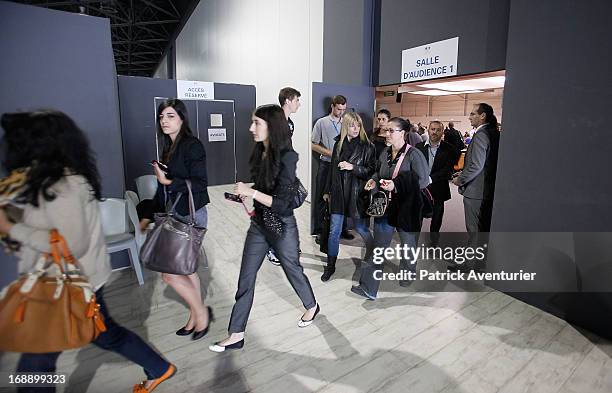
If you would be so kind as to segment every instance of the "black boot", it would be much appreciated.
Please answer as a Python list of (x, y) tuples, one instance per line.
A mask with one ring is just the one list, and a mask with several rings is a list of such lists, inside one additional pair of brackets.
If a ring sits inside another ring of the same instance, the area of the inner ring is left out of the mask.
[(324, 272), (322, 276), (321, 275), (321, 280), (324, 282), (328, 281), (334, 273), (335, 271), (335, 266), (337, 258), (338, 257), (332, 257), (328, 256), (327, 264), (324, 268)]

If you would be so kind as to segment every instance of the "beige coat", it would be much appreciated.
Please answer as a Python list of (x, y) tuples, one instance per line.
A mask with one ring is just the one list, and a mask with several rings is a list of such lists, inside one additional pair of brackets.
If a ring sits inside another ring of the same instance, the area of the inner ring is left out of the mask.
[(94, 290), (99, 289), (108, 279), (111, 273), (111, 267), (102, 229), (98, 201), (94, 198), (89, 184), (84, 177), (77, 175), (70, 175), (64, 177), (52, 186), (50, 190), (57, 196), (53, 201), (47, 201), (40, 197), (38, 208), (28, 204), (24, 209), (22, 222), (14, 225), (10, 232), (10, 237), (20, 242), (22, 246), (20, 251), (19, 272), (23, 273), (29, 271), (37, 261), (40, 252), (50, 252), (49, 239), (49, 230), (55, 228), (65, 238), (69, 248), (74, 256), (79, 262), (84, 273), (89, 279)]

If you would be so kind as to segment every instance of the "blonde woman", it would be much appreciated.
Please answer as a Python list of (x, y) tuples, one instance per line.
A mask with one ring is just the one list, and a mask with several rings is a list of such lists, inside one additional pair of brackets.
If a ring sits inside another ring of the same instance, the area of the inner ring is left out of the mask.
[(339, 244), (344, 218), (348, 217), (352, 218), (357, 231), (366, 243), (366, 249), (369, 250), (373, 240), (372, 236), (368, 228), (366, 210), (368, 206), (368, 198), (364, 198), (363, 192), (365, 184), (375, 171), (375, 149), (368, 139), (360, 116), (353, 112), (348, 112), (343, 116), (340, 135), (336, 137), (332, 154), (332, 158), (323, 198), (330, 204), (330, 230), (328, 244), (328, 259), (321, 281), (328, 281), (335, 272), (335, 265), (339, 250)]

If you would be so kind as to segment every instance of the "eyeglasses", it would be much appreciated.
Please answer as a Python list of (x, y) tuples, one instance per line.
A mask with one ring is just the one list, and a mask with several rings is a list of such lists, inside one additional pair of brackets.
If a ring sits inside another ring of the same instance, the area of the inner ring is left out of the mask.
[(398, 129), (386, 128), (381, 131), (385, 132), (389, 132), (391, 134), (395, 132), (401, 132), (405, 130)]

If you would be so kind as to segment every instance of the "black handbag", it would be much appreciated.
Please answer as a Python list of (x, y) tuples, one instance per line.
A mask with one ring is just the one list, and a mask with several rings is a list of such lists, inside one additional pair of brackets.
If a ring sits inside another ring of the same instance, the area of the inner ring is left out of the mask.
[[(366, 213), (372, 217), (380, 217), (384, 215), (390, 203), (392, 194), (391, 192), (387, 194), (384, 190), (380, 190), (370, 195), (370, 204), (366, 212)], [(405, 151), (401, 155), (398, 160), (395, 166), (395, 169), (392, 175), (392, 179), (395, 179), (399, 173), (402, 164), (410, 145), (408, 145)]]
[(421, 210), (423, 218), (432, 218), (433, 214), (434, 199), (431, 193), (428, 188), (425, 188), (421, 189), (421, 195), (423, 203), (422, 210)]
[(279, 185), (276, 195), (286, 195), (290, 196), (290, 208), (295, 209), (299, 208), (304, 202), (308, 194), (307, 190), (305, 188), (297, 176), (295, 180), (292, 184), (286, 185)]
[(155, 226), (148, 235), (140, 251), (140, 258), (146, 268), (158, 272), (182, 275), (190, 275), (197, 271), (200, 260), (203, 256), (201, 249), (202, 242), (207, 229), (195, 225), (195, 210), (190, 180), (186, 180), (188, 190), (190, 219), (187, 223), (175, 217), (175, 208), (182, 194), (178, 196), (170, 210), (164, 214), (155, 214)]
[(389, 205), (391, 199), (391, 195), (387, 196), (387, 192), (380, 190), (370, 194), (370, 203), (367, 209), (366, 214), (372, 217), (382, 217), (385, 213)]
[[(255, 216), (255, 221), (265, 229), (268, 234), (277, 239), (283, 236), (284, 230), (284, 224), (278, 214), (274, 213), (271, 208), (262, 205), (260, 217)], [(305, 200), (308, 193), (297, 176), (295, 180), (291, 185), (279, 185), (273, 198), (279, 195), (288, 196), (290, 197), (290, 203), (289, 207), (293, 210), (301, 206)]]
[(325, 201), (324, 200), (322, 210), (322, 218), (323, 216), (322, 229), (319, 238), (320, 252), (327, 254), (328, 252), (328, 244), (330, 229), (330, 217), (329, 202)]

